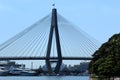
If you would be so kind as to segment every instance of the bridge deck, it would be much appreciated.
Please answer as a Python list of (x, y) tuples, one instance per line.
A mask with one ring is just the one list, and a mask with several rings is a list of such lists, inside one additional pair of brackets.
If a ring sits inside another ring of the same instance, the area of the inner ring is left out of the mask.
[[(43, 57), (0, 57), (0, 60), (45, 60), (49, 58)], [(62, 57), (62, 60), (91, 60), (93, 58), (91, 57)], [(49, 59), (57, 60), (59, 58), (55, 57), (52, 57), (50, 58)]]

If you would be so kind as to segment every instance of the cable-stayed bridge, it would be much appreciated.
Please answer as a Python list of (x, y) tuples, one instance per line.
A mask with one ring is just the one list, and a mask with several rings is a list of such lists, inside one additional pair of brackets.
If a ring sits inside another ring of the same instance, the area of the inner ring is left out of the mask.
[(83, 31), (78, 27), (74, 25), (70, 22), (64, 18), (59, 14), (58, 14), (56, 8), (52, 9), (52, 15), (50, 14), (46, 16), (42, 19), (26, 29), (18, 34), (7, 41), (0, 45), (0, 60), (45, 60), (45, 62), (49, 71), (49, 72), (53, 72), (51, 68), (51, 62), (56, 62), (56, 67), (54, 71), (56, 73), (58, 73), (60, 69), (61, 63), (62, 65), (62, 60), (90, 60), (92, 59), (92, 55), (99, 47), (99, 43), (93, 38)]

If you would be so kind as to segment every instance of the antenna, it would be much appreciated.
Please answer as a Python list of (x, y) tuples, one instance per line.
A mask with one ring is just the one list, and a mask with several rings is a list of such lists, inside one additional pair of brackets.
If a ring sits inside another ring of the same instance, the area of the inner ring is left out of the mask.
[(56, 3), (52, 4), (53, 8), (55, 8), (55, 4)]
[(56, 0), (52, 0), (52, 7), (55, 8), (56, 8)]

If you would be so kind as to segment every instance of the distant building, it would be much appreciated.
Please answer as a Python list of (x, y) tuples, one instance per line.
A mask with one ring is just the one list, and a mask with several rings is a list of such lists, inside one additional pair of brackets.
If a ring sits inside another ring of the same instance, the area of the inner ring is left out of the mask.
[(7, 69), (10, 69), (11, 67), (16, 68), (25, 68), (25, 65), (23, 64), (17, 64), (13, 61), (12, 61), (6, 60), (8, 61), (0, 61), (0, 67), (3, 67)]
[[(42, 68), (43, 71), (48, 71), (47, 66), (45, 64)], [(60, 70), (62, 70), (67, 66), (65, 64), (62, 64)], [(56, 64), (54, 63), (50, 64), (52, 65), (52, 69), (54, 70)]]

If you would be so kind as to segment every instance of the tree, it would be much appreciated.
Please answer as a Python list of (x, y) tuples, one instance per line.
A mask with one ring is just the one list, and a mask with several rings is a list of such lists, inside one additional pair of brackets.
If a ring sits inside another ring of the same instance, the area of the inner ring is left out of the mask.
[(114, 76), (120, 76), (120, 33), (118, 34), (116, 34), (111, 37), (108, 41), (109, 42), (104, 43), (93, 55), (93, 59), (91, 61), (89, 65), (89, 70), (91, 74), (94, 74), (100, 76), (105, 76), (109, 77)]

